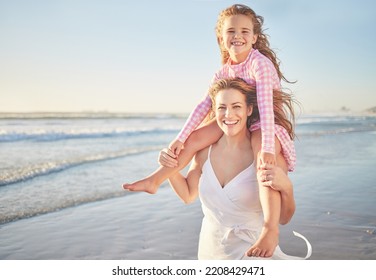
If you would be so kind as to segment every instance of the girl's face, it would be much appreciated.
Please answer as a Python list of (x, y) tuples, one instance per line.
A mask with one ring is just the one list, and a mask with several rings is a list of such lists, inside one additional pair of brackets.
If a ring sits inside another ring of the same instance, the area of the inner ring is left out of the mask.
[(248, 17), (244, 15), (236, 15), (225, 18), (223, 26), (222, 31), (222, 36), (221, 40), (223, 45), (229, 53), (231, 59), (236, 63), (240, 63), (246, 60), (247, 57), (257, 39), (257, 35), (255, 35), (253, 31), (254, 29), (252, 21)]
[(234, 136), (238, 134), (247, 130), (247, 117), (251, 115), (252, 111), (252, 106), (247, 106), (244, 94), (239, 91), (235, 89), (225, 89), (218, 92), (215, 97), (215, 110), (216, 120), (219, 126), (222, 130), (227, 136)]

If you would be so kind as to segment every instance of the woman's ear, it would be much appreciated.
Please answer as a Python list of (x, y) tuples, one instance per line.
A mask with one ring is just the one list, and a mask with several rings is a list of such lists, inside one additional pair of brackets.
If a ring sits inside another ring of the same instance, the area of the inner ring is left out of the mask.
[(247, 112), (247, 116), (251, 116), (251, 115), (253, 111), (253, 105), (249, 105), (248, 108)]

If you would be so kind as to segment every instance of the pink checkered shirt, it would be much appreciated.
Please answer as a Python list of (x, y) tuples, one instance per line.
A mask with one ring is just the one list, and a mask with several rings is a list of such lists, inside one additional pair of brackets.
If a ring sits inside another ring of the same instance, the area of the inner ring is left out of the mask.
[[(282, 151), (289, 166), (289, 170), (293, 171), (295, 166), (296, 158), (294, 143), (290, 138), (286, 130), (282, 127), (276, 126), (274, 122), (273, 99), (273, 89), (280, 89), (280, 80), (272, 62), (257, 50), (253, 49), (250, 53), (245, 61), (239, 64), (232, 65), (230, 61), (221, 67), (221, 69), (213, 76), (212, 84), (221, 79), (239, 77), (246, 81), (248, 84), (256, 86), (258, 105), (260, 116), (260, 125), (253, 125), (251, 130), (255, 130), (255, 127), (261, 128), (262, 136), (262, 143), (261, 147), (262, 151), (275, 154), (275, 140), (274, 136), (276, 134), (281, 143)], [(191, 133), (198, 127), (207, 115), (212, 105), (210, 97), (207, 93), (205, 98), (199, 103), (191, 113), (182, 129), (176, 138), (184, 143)]]

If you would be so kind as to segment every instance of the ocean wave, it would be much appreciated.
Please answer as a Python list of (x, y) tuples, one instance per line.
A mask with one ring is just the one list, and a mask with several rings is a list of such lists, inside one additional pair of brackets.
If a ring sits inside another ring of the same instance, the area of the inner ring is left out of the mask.
[(296, 124), (296, 135), (328, 135), (332, 134), (355, 133), (359, 133), (376, 131), (376, 117), (362, 116), (313, 116), (309, 117), (305, 117), (298, 120)]
[(0, 130), (0, 142), (32, 141), (53, 141), (73, 139), (96, 138), (105, 138), (118, 137), (135, 136), (143, 134), (159, 134), (177, 132), (177, 128), (172, 127), (170, 128), (149, 128), (127, 129), (122, 128), (109, 130), (103, 129), (89, 129), (55, 130), (37, 129), (29, 131), (14, 131)]
[(129, 192), (120, 191), (122, 192), (111, 192), (99, 194), (93, 194), (73, 199), (68, 199), (45, 203), (40, 203), (31, 207), (21, 208), (17, 207), (13, 207), (11, 211), (6, 211), (0, 215), (0, 225), (19, 220), (29, 218), (40, 215), (54, 212), (59, 211), (64, 209), (81, 205), (113, 198), (120, 197), (125, 195), (129, 195)]
[(188, 116), (187, 113), (141, 113), (101, 112), (92, 112), (87, 112), (24, 112), (26, 113), (18, 112), (7, 112), (9, 113), (0, 112), (0, 118), (5, 120), (10, 119), (17, 119), (21, 120), (30, 119), (36, 120), (34, 119), (136, 119), (160, 119), (181, 118), (185, 118)]
[(339, 123), (343, 123), (352, 122), (350, 123), (358, 122), (362, 123), (367, 122), (376, 122), (376, 116), (360, 115), (355, 116), (341, 115), (306, 115), (297, 118), (295, 122), (299, 125), (315, 124), (319, 124), (332, 123), (330, 124)]
[(91, 155), (83, 157), (67, 159), (65, 160), (45, 162), (5, 171), (2, 173), (0, 173), (0, 186), (4, 186), (28, 180), (40, 176), (48, 175), (52, 173), (59, 172), (80, 165), (124, 157), (162, 149), (165, 146), (150, 146), (146, 147), (131, 148), (119, 151), (102, 154)]
[(299, 130), (298, 128), (295, 134), (299, 137), (300, 136), (318, 136), (333, 135), (349, 133), (355, 133), (372, 132), (376, 131), (376, 126), (369, 126), (365, 127), (351, 127), (339, 128), (323, 130), (317, 130), (307, 131), (303, 129)]

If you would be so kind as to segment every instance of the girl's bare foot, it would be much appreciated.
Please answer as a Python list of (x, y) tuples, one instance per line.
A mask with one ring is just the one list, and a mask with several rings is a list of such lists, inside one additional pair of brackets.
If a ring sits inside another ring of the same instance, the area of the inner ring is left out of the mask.
[(131, 183), (127, 183), (123, 184), (123, 189), (131, 191), (142, 191), (146, 192), (150, 194), (155, 194), (157, 191), (159, 187), (159, 185), (155, 183), (154, 182), (151, 178), (147, 177), (147, 178)]
[(256, 242), (246, 253), (247, 256), (252, 257), (250, 256), (259, 257), (271, 257), (273, 254), (279, 242), (279, 233), (278, 228), (274, 229), (271, 229), (264, 226), (261, 233), (259, 238)]

